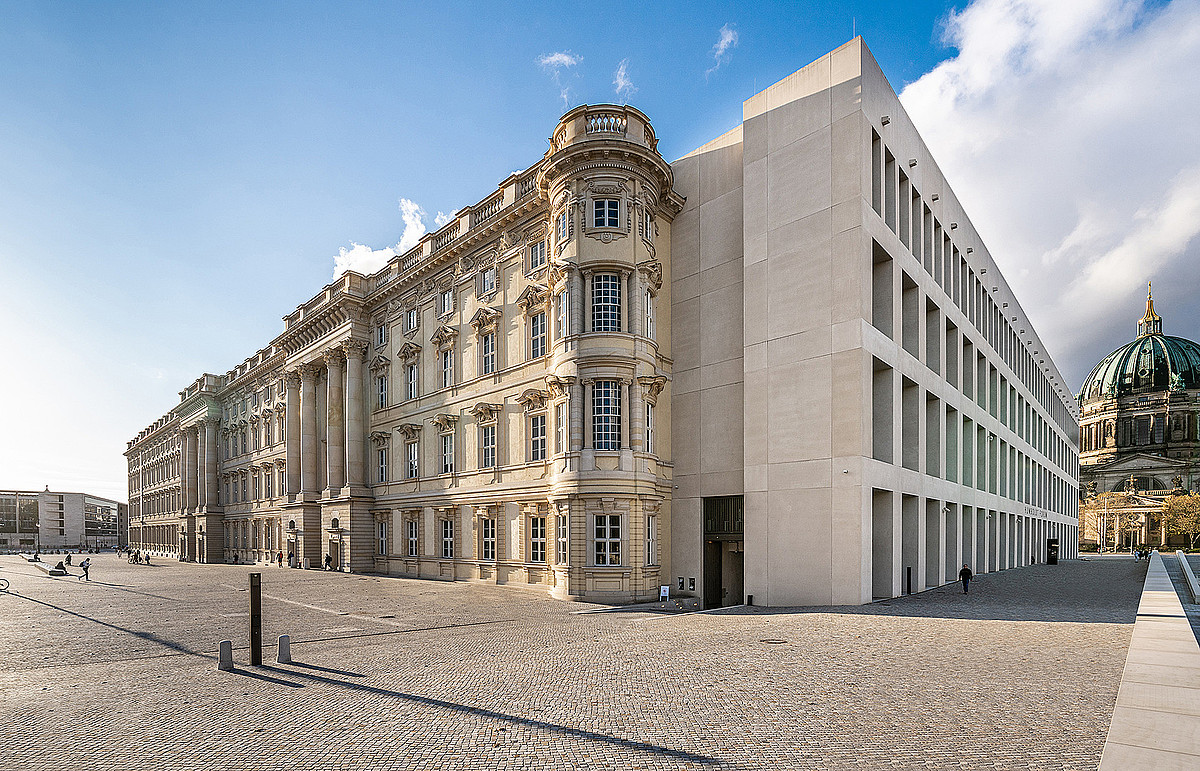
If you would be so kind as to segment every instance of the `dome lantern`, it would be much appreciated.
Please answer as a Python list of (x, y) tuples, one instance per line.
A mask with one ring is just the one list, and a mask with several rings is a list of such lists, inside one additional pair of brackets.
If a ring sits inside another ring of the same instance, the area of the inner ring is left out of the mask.
[(1162, 318), (1154, 311), (1152, 295), (1152, 285), (1148, 281), (1148, 288), (1147, 305), (1146, 310), (1143, 316), (1138, 322), (1138, 337), (1154, 334), (1162, 334)]

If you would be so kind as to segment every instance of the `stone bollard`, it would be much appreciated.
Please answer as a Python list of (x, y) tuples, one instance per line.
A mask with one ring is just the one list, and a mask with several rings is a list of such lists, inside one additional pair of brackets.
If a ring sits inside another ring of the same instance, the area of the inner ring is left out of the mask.
[(227, 640), (219, 642), (219, 652), (218, 669), (224, 671), (229, 671), (234, 670), (232, 646), (232, 641)]
[(290, 635), (280, 635), (278, 643), (277, 663), (292, 663), (290, 651)]

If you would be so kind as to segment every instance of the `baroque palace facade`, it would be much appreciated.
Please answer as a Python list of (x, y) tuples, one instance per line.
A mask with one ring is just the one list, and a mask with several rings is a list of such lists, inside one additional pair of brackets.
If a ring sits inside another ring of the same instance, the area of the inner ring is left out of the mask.
[(1044, 561), (1053, 546), (1075, 553), (1078, 426), (1074, 400), (870, 53), (858, 38), (743, 103), (743, 124), (672, 164), (663, 160), (647, 116), (625, 105), (580, 106), (561, 117), (542, 159), (369, 277), (348, 271), (286, 317), (283, 333), (224, 376), (205, 374), (181, 392), (181, 403), (129, 442), (131, 545), (202, 562), (267, 560), (281, 552), (315, 567), (326, 558), (344, 570), (534, 586), (564, 598), (623, 601), (658, 597), (660, 586), (702, 597), (706, 606), (856, 604), (952, 581), (965, 561), (980, 573)]

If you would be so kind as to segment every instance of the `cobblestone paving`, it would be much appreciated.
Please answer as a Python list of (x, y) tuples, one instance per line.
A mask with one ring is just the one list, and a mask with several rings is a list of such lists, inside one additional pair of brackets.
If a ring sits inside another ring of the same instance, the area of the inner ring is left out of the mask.
[[(295, 663), (250, 667), (246, 644), (247, 566), (130, 565), (110, 555), (94, 559), (91, 582), (47, 577), (15, 557), (0, 557), (0, 575), (12, 581), (12, 593), (0, 596), (0, 769), (260, 769), (808, 768), (1095, 769), (1116, 696), (1146, 566), (1127, 559), (1068, 562), (982, 576), (965, 596), (954, 586), (866, 607), (782, 611), (744, 608), (701, 614), (612, 613), (518, 589), (263, 568), (264, 639), (291, 633)], [(236, 672), (216, 671), (215, 651), (221, 638), (235, 640)], [(274, 662), (273, 643), (263, 657)]]

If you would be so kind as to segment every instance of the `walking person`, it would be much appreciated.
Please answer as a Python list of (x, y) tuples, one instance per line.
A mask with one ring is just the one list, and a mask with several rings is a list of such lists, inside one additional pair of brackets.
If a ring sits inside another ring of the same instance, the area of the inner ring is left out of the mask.
[(89, 572), (91, 561), (90, 563), (90, 558), (85, 558), (80, 564), (83, 573), (77, 577), (77, 580), (81, 579), (86, 581), (90, 581)]
[(324, 557), (324, 570), (328, 571), (332, 569), (332, 555), (327, 553)]
[(964, 594), (968, 593), (970, 580), (973, 576), (973, 573), (967, 564), (964, 564), (962, 569), (959, 572), (959, 577), (961, 581)]

